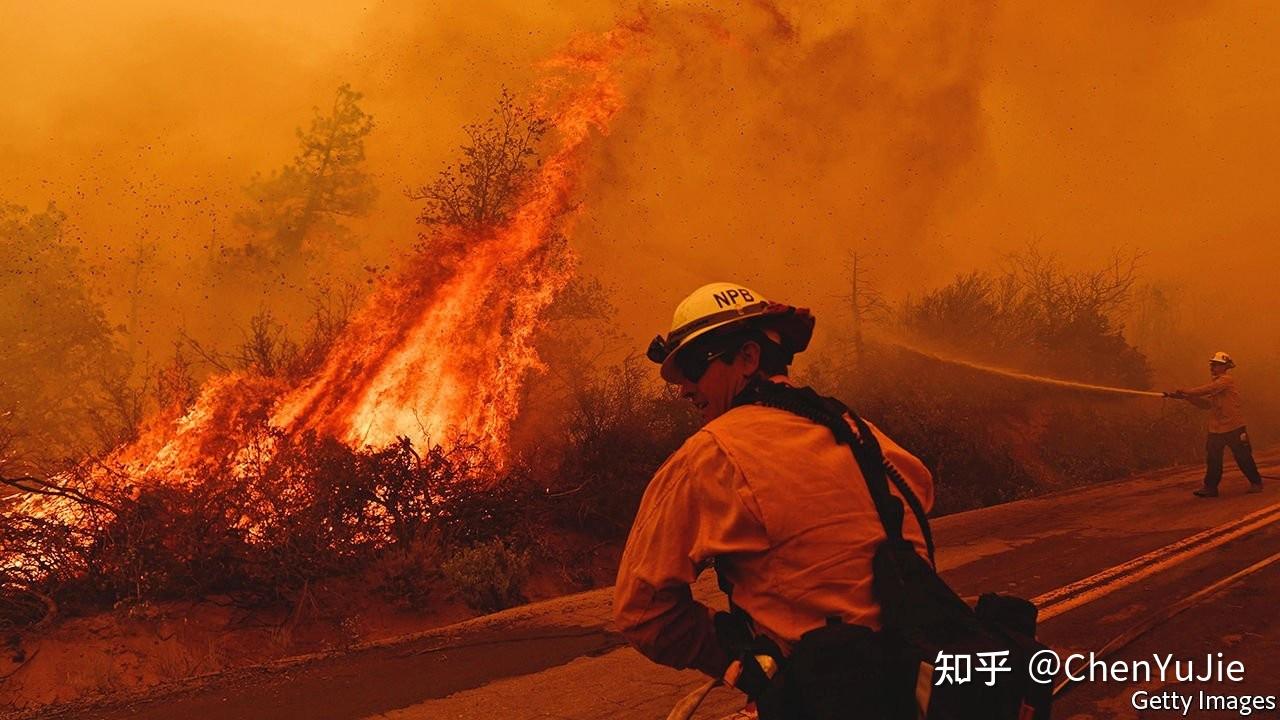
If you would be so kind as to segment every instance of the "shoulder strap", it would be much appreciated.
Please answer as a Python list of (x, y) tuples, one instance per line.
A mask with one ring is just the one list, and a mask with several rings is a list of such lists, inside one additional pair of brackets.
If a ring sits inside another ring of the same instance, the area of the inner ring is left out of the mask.
[[(862, 453), (855, 451), (855, 456), (864, 475), (878, 474), (882, 477), (877, 482), (883, 485), (885, 477), (892, 482), (909, 506), (920, 527), (925, 542), (930, 563), (934, 564), (935, 548), (930, 525), (923, 504), (896, 467), (885, 458), (877, 439), (861, 417), (849, 409), (847, 413), (858, 428), (859, 440), (863, 440), (852, 447), (862, 447)], [(902, 511), (900, 500), (886, 491), (884, 495), (896, 505), (900, 528)], [(902, 537), (899, 529), (898, 537)]]
[[(887, 461), (873, 432), (857, 414), (836, 399), (819, 395), (810, 387), (798, 388), (778, 383), (758, 381), (750, 384), (734, 399), (734, 405), (757, 404), (776, 408), (802, 416), (828, 428), (833, 434), (837, 442), (848, 446), (859, 466), (883, 527), (890, 540), (903, 540), (904, 509), (901, 501), (888, 490), (888, 482), (892, 481), (911, 509), (922, 531), (931, 565), (934, 564), (934, 545), (930, 526), (923, 505), (895, 467)], [(858, 430), (856, 436), (846, 419), (846, 415)]]

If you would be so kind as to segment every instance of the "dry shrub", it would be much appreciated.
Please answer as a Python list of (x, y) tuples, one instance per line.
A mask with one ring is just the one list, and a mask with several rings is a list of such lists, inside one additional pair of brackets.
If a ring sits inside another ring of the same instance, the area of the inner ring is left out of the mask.
[(651, 382), (652, 367), (633, 360), (589, 380), (578, 388), (563, 424), (563, 447), (550, 500), (559, 523), (605, 538), (618, 539), (625, 538), (645, 489), (654, 471), (697, 427), (690, 403), (678, 398), (670, 389)]
[(383, 552), (373, 563), (365, 574), (369, 586), (385, 599), (402, 608), (417, 609), (428, 607), (442, 580), (440, 555), (443, 551), (437, 538), (418, 538), (406, 545), (397, 544)]
[(1189, 405), (1172, 401), (1119, 399), (1108, 402), (1064, 401), (1048, 422), (1041, 447), (1042, 456), (1073, 485), (1121, 478), (1137, 471), (1197, 461), (1204, 439), (1202, 420), (1199, 411)]
[[(192, 482), (181, 486), (148, 484), (140, 491), (102, 490), (87, 471), (60, 479), (57, 491), (80, 509), (75, 523), (27, 514), (10, 505), (0, 518), (0, 545), (8, 561), (0, 571), (0, 586), (46, 595), (72, 610), (89, 611), (126, 600), (143, 601), (225, 595), (244, 605), (294, 602), (314, 581), (375, 571), (376, 590), (385, 593), (409, 592), (411, 604), (423, 602), (434, 575), (426, 565), (445, 549), (480, 546), (497, 536), (527, 537), (514, 529), (525, 519), (530, 492), (520, 473), (498, 471), (473, 447), (463, 442), (448, 449), (435, 445), (420, 454), (405, 438), (386, 447), (354, 451), (333, 440), (306, 434), (291, 438), (265, 429), (250, 447), (198, 469)], [(0, 617), (13, 625), (30, 624), (20, 607)]]
[(954, 373), (951, 368), (928, 363), (907, 353), (895, 353), (880, 346), (870, 345), (865, 366), (875, 372), (859, 372), (851, 366), (836, 365), (812, 378), (818, 391), (837, 396), (923, 461), (935, 476), (935, 515), (1010, 501), (1033, 493), (1037, 478), (1017, 454), (1017, 440), (1009, 436), (1009, 427), (1018, 425), (1025, 414), (1026, 397), (1016, 387), (975, 374)]
[(1060, 259), (1031, 247), (1008, 257), (1006, 267), (998, 273), (975, 272), (959, 275), (950, 283), (905, 302), (900, 313), (900, 330), (933, 344), (959, 351), (962, 355), (1037, 372), (1132, 387), (1146, 387), (1152, 375), (1147, 358), (1127, 341), (1119, 314), (1132, 295), (1141, 254), (1114, 256), (1109, 263), (1094, 269), (1073, 272), (1066, 269)]

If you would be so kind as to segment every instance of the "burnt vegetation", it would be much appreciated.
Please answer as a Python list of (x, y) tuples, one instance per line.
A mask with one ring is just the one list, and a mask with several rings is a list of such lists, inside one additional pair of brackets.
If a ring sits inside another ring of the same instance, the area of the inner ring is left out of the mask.
[[(114, 463), (110, 450), (134, 438), (147, 416), (171, 423), (193, 407), (207, 376), (235, 372), (270, 383), (297, 384), (316, 370), (349, 322), (361, 294), (350, 284), (313, 290), (306, 320), (290, 323), (267, 306), (250, 315), (235, 340), (179, 333), (167, 363), (143, 367), (129, 366), (122, 329), (110, 327), (85, 278), (76, 273), (76, 249), (62, 237), (64, 218), (55, 208), (36, 214), (4, 206), (2, 251), (14, 282), (6, 283), (5, 350), (0, 359), (7, 377), (0, 402), (0, 484), (7, 499), (0, 511), (0, 625), (28, 629), (53, 617), (133, 604), (204, 598), (245, 607), (302, 607), (326, 582), (350, 580), (395, 604), (417, 607), (458, 600), (485, 612), (520, 602), (533, 567), (549, 567), (574, 589), (602, 579), (572, 566), (582, 558), (571, 543), (547, 542), (547, 531), (611, 494), (603, 483), (577, 483), (597, 459), (558, 479), (579, 484), (571, 492), (523, 457), (500, 469), (466, 438), (420, 449), (404, 439), (385, 447), (354, 450), (330, 438), (286, 435), (267, 423), (265, 407), (235, 429), (243, 441), (209, 448), (190, 478), (138, 477)], [(298, 130), (299, 154), (286, 167), (249, 183), (250, 206), (236, 217), (244, 241), (224, 253), (220, 267), (244, 282), (267, 275), (304, 279), (307, 265), (350, 235), (343, 221), (368, 211), (374, 195), (361, 163), (372, 119), (359, 108), (360, 95), (343, 85), (328, 110), (317, 109), (309, 130)], [(504, 90), (486, 122), (467, 126), (463, 160), (412, 196), (425, 203), (420, 221), (434, 233), (479, 232), (505, 222), (538, 166), (536, 147), (550, 123)], [(612, 392), (593, 385), (578, 388), (579, 406), (605, 412), (565, 440), (590, 445), (620, 436), (601, 424), (626, 422), (623, 412), (588, 402), (588, 394)], [(576, 322), (600, 322), (600, 286), (585, 284), (566, 294), (553, 311)], [(626, 506), (604, 512), (611, 534), (623, 525)], [(566, 253), (563, 237), (548, 241), (549, 252)], [(139, 250), (138, 275), (150, 267)], [(638, 469), (630, 486), (643, 484)]]
[(155, 477), (138, 483), (102, 484), (103, 467), (81, 469), (49, 482), (28, 478), (6, 480), (10, 487), (56, 499), (59, 514), (32, 514), (8, 507), (0, 533), (6, 559), (0, 594), (14, 609), (9, 624), (39, 620), (26, 610), (45, 597), (68, 612), (84, 612), (117, 604), (217, 596), (244, 606), (295, 602), (314, 584), (336, 577), (358, 575), (372, 578), (371, 589), (399, 602), (416, 603), (458, 592), (492, 610), (516, 600), (508, 587), (527, 567), (527, 559), (513, 551), (506, 576), (490, 574), (453, 588), (442, 582), (475, 547), (490, 547), (494, 541), (517, 542), (526, 528), (532, 494), (517, 473), (498, 473), (473, 446), (434, 446), (420, 453), (406, 439), (383, 448), (354, 451), (338, 442), (308, 434), (289, 438), (262, 424), (251, 447), (210, 459), (189, 482), (174, 484)]

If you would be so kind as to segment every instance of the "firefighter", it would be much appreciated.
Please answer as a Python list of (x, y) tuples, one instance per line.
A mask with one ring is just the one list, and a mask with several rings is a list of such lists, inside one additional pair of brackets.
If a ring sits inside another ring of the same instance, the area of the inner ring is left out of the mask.
[(1250, 483), (1248, 492), (1255, 493), (1262, 491), (1262, 479), (1254, 460), (1239, 397), (1233, 377), (1228, 373), (1236, 365), (1226, 352), (1218, 352), (1208, 361), (1212, 379), (1209, 383), (1198, 387), (1168, 392), (1165, 396), (1188, 401), (1200, 408), (1210, 410), (1206, 448), (1206, 471), (1202, 488), (1193, 491), (1195, 496), (1208, 498), (1219, 496), (1218, 487), (1222, 476), (1224, 449), (1230, 448), (1238, 466)]
[[(787, 374), (794, 355), (807, 347), (815, 324), (808, 310), (770, 302), (753, 290), (735, 283), (714, 283), (697, 289), (677, 306), (668, 336), (655, 338), (648, 357), (661, 365), (661, 375), (695, 405), (706, 423), (656, 471), (644, 494), (622, 556), (614, 596), (615, 625), (639, 651), (656, 662), (680, 669), (693, 667), (715, 678), (724, 674), (745, 638), (762, 641), (783, 657), (803, 634), (834, 620), (877, 628), (879, 609), (872, 595), (872, 557), (886, 536), (858, 465), (848, 448), (837, 444), (829, 428), (783, 409), (739, 402), (756, 383), (790, 383)], [(872, 427), (889, 466), (898, 471), (923, 515), (933, 502), (932, 477), (918, 459)], [(717, 613), (693, 597), (690, 585), (712, 563), (731, 599), (733, 614)], [(927, 549), (918, 520), (907, 511), (903, 533), (923, 558)]]

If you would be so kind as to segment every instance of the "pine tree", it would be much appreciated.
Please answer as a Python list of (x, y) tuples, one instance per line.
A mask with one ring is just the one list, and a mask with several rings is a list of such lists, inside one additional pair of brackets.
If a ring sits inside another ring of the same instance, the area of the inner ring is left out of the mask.
[(130, 390), (128, 361), (117, 345), (116, 329), (109, 324), (98, 300), (90, 293), (79, 248), (67, 241), (64, 229), (66, 216), (52, 204), (41, 213), (29, 213), (25, 208), (0, 202), (0, 476), (47, 472), (61, 461), (113, 444), (132, 430), (128, 425), (137, 421), (135, 408), (124, 408)]
[(345, 84), (338, 88), (332, 107), (324, 114), (317, 108), (309, 130), (298, 129), (299, 153), (289, 164), (268, 176), (256, 176), (245, 190), (254, 202), (254, 207), (238, 216), (237, 220), (262, 238), (275, 260), (289, 262), (302, 256), (307, 243), (320, 237), (339, 244), (348, 241), (348, 231), (341, 221), (345, 218), (363, 216), (371, 207), (377, 193), (364, 167), (365, 153), (364, 140), (373, 128), (373, 119), (358, 106), (362, 96)]

